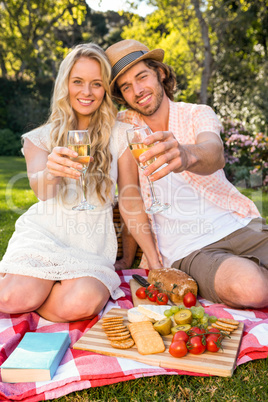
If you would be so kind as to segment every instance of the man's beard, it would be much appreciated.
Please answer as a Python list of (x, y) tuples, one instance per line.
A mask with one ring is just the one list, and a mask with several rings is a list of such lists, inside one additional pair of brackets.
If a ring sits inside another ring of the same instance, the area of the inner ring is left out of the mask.
[(146, 106), (144, 107), (141, 106), (140, 108), (138, 107), (132, 107), (132, 109), (136, 111), (145, 116), (151, 116), (155, 113), (156, 113), (159, 108), (161, 105), (164, 95), (164, 89), (163, 87), (159, 82), (158, 85), (156, 96), (156, 102), (154, 106), (150, 104), (148, 109), (146, 109)]

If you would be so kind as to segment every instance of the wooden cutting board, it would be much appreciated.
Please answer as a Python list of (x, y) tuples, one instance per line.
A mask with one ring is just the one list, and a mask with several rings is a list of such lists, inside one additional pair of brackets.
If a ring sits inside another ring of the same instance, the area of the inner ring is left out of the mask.
[[(134, 307), (138, 307), (137, 306), (142, 304), (151, 305), (157, 305), (157, 303), (156, 302), (152, 302), (147, 299), (139, 299), (136, 295), (136, 290), (141, 286), (136, 280), (132, 279), (131, 278), (129, 282), (131, 291), (132, 299)], [(196, 306), (201, 306), (201, 305), (197, 299), (196, 304)], [(169, 301), (168, 303), (169, 305), (173, 305), (174, 304)], [(180, 305), (184, 303), (182, 303), (177, 303), (177, 305)]]
[[(198, 373), (228, 377), (232, 376), (235, 366), (236, 359), (243, 332), (243, 323), (240, 323), (238, 329), (231, 334), (231, 338), (225, 338), (222, 344), (223, 350), (219, 350), (216, 354), (207, 351), (200, 355), (192, 355), (189, 353), (185, 356), (181, 358), (177, 358), (173, 357), (169, 354), (168, 349), (172, 339), (172, 334), (162, 338), (166, 347), (165, 352), (157, 354), (145, 355), (139, 354), (135, 345), (132, 348), (123, 350), (113, 348), (102, 328), (102, 318), (78, 340), (73, 346), (74, 349), (86, 350), (105, 355), (131, 359), (140, 362), (154, 366), (166, 368), (175, 369)], [(113, 316), (123, 316), (125, 319), (125, 324), (128, 324), (126, 309), (112, 308), (106, 315), (106, 317)]]

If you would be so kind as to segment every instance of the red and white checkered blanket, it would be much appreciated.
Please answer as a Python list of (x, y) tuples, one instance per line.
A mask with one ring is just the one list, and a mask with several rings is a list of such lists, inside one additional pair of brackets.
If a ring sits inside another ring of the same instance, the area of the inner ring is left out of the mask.
[[(0, 401), (40, 401), (49, 399), (58, 398), (69, 393), (87, 388), (101, 386), (148, 376), (161, 375), (178, 375), (182, 374), (193, 375), (204, 375), (176, 370), (149, 366), (132, 360), (106, 356), (70, 348), (66, 353), (55, 375), (51, 381), (45, 382), (12, 384), (0, 382)], [(1, 346), (0, 361), (0, 366), (18, 344), (25, 333), (29, 331), (44, 332), (69, 331), (72, 345), (90, 328), (96, 323), (100, 316), (95, 319), (67, 324), (53, 323), (40, 318), (36, 312), (11, 316), (0, 314), (0, 342)], [(223, 305), (213, 304), (203, 299), (198, 299), (210, 315), (233, 318), (244, 323), (244, 331), (237, 361), (237, 365), (256, 359), (268, 357), (268, 308), (261, 310), (238, 310), (229, 308)], [(113, 307), (124, 308), (133, 308), (129, 282), (135, 272), (147, 277), (147, 271), (139, 269), (133, 270), (126, 270), (118, 272), (121, 279), (121, 287), (127, 296), (116, 301), (109, 301), (105, 309), (104, 314)]]

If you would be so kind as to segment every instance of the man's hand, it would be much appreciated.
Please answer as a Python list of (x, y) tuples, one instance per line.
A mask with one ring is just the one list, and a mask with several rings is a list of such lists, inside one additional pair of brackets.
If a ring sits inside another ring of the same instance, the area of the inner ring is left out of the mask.
[(193, 173), (201, 175), (209, 175), (224, 167), (225, 162), (222, 142), (220, 138), (217, 134), (210, 132), (203, 132), (197, 135), (196, 143), (192, 144), (180, 144), (171, 131), (158, 131), (147, 137), (143, 142), (147, 145), (153, 145), (150, 149), (142, 154), (139, 158), (142, 163), (155, 158), (157, 159), (144, 170), (144, 174), (150, 177), (150, 181), (158, 180), (167, 175), (171, 172), (178, 173), (182, 172), (186, 170)]
[[(144, 170), (144, 174), (147, 176), (151, 175), (149, 180), (153, 181), (157, 180), (165, 176), (171, 172), (178, 173), (187, 170), (189, 164), (188, 157), (185, 147), (180, 144), (175, 138), (172, 132), (168, 131), (159, 131), (154, 133), (147, 137), (143, 142), (147, 145), (155, 144), (150, 149), (142, 154), (139, 158), (141, 162), (145, 162), (153, 158), (157, 159)], [(162, 169), (157, 172), (154, 171), (160, 168)], [(154, 174), (151, 173), (155, 172)]]

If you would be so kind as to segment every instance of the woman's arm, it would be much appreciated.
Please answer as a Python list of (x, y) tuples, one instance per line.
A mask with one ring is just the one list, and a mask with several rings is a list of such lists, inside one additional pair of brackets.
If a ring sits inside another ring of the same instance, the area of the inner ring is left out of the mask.
[(76, 157), (77, 153), (65, 147), (55, 147), (50, 154), (46, 151), (39, 148), (33, 144), (27, 137), (24, 142), (23, 148), (27, 166), (27, 172), (30, 184), (31, 187), (37, 197), (43, 201), (52, 198), (56, 195), (62, 177), (67, 177), (79, 180), (81, 173), (75, 170), (71, 169), (71, 167), (76, 169), (83, 168), (80, 164), (70, 160), (69, 157)]
[(139, 191), (138, 168), (128, 148), (119, 159), (118, 164), (119, 171), (118, 178), (119, 200), (119, 208), (123, 219), (132, 235), (143, 251), (147, 259), (150, 269), (161, 268), (162, 266), (159, 260), (152, 234), (148, 217), (144, 210), (144, 205)]

